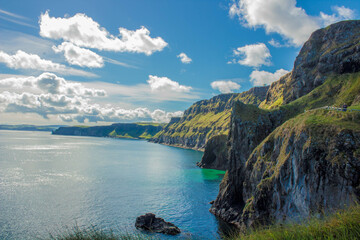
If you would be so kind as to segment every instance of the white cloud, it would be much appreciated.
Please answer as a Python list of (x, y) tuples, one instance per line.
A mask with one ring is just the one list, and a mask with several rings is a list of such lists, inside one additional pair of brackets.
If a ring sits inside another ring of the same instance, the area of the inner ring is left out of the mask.
[(64, 55), (68, 63), (72, 65), (77, 65), (82, 67), (99, 68), (100, 68), (104, 66), (104, 62), (102, 57), (94, 52), (93, 51), (76, 46), (71, 43), (67, 42), (63, 42), (61, 45), (57, 46), (53, 46), (53, 50), (57, 53), (64, 52)]
[(338, 13), (338, 15), (342, 17), (344, 19), (351, 19), (355, 18), (355, 14), (354, 10), (347, 8), (343, 6), (339, 7), (340, 6), (335, 6), (334, 5), (333, 10)]
[(267, 33), (276, 33), (280, 34), (292, 44), (296, 46), (301, 46), (309, 37), (312, 32), (320, 27), (315, 17), (312, 17), (306, 14), (305, 10), (299, 7), (296, 7), (296, 0), (238, 0), (237, 2), (233, 3), (229, 10), (229, 15), (233, 16), (237, 15), (244, 26), (251, 28), (262, 27), (266, 30)]
[(188, 64), (192, 62), (192, 59), (188, 57), (185, 53), (180, 53), (180, 54), (176, 56), (181, 59), (180, 60), (180, 61), (185, 64)]
[[(257, 43), (259, 44), (247, 45), (243, 47), (240, 47), (235, 50), (234, 51), (234, 56), (238, 56), (243, 58), (239, 60), (236, 62), (242, 65), (243, 65), (255, 67), (259, 67), (262, 65), (270, 65), (271, 63), (269, 59), (270, 59), (271, 55), (269, 50), (264, 43)], [(237, 60), (233, 60), (234, 63)]]
[(38, 28), (37, 27), (23, 21), (28, 21), (29, 19), (20, 15), (7, 11), (0, 9), (0, 18), (10, 22), (25, 26), (34, 28)]
[(265, 71), (260, 71), (256, 70), (251, 73), (250, 76), (250, 80), (253, 84), (255, 86), (259, 86), (268, 85), (276, 81), (281, 77), (289, 72), (289, 71), (282, 69), (280, 69), (273, 73)]
[(89, 77), (95, 77), (98, 76), (92, 73), (68, 67), (64, 65), (51, 62), (53, 61), (42, 59), (38, 55), (34, 54), (30, 54), (20, 50), (18, 50), (15, 55), (10, 55), (0, 50), (0, 62), (5, 63), (7, 67), (14, 69), (30, 69), (44, 71), (49, 71), (59, 73), (65, 75), (73, 75)]
[(106, 96), (106, 92), (104, 90), (91, 88), (87, 88), (80, 83), (66, 81), (64, 78), (59, 77), (52, 73), (44, 73), (36, 77), (31, 76), (29, 77), (13, 77), (7, 78), (0, 80), (0, 87), (16, 88), (20, 89), (27, 88), (32, 88), (40, 91), (46, 94), (48, 93), (53, 94), (60, 94), (70, 96), (98, 97), (102, 97)]
[(101, 106), (98, 104), (91, 104), (89, 99), (78, 96), (71, 97), (59, 94), (49, 94), (15, 93), (6, 92), (0, 93), (0, 111), (7, 113), (35, 113), (46, 119), (47, 119), (51, 116), (58, 116), (62, 121), (67, 122), (76, 121), (82, 123), (86, 121), (91, 122), (110, 122), (133, 121), (144, 121), (167, 122), (174, 116), (182, 116), (182, 112), (168, 112), (158, 109), (152, 111), (147, 108), (124, 109), (107, 106)]
[(354, 19), (355, 15), (355, 12), (351, 9), (347, 8), (343, 6), (339, 7), (340, 6), (333, 6), (332, 9), (335, 13), (334, 13), (331, 15), (326, 14), (322, 12), (320, 12), (320, 17), (322, 21), (324, 26), (326, 26), (340, 21), (345, 20)]
[(238, 90), (241, 86), (238, 84), (232, 81), (225, 81), (221, 80), (219, 81), (215, 81), (211, 83), (211, 86), (214, 90), (218, 90), (222, 93), (231, 93), (235, 90)]
[[(161, 101), (165, 98), (168, 100), (182, 100), (182, 98), (195, 98), (192, 95), (180, 92), (166, 92), (165, 97), (161, 91), (152, 92), (148, 85), (145, 84), (125, 87), (107, 83), (100, 82), (96, 83), (82, 83), (69, 81), (50, 73), (43, 73), (37, 77), (29, 76), (10, 76), (4, 79), (0, 79), (0, 116), (8, 118), (17, 114), (23, 114), (18, 116), (23, 116), (24, 120), (30, 116), (37, 121), (41, 121), (40, 117), (35, 118), (34, 116), (40, 116), (44, 119), (51, 121), (73, 122), (72, 121), (93, 123), (100, 122), (148, 121), (163, 122), (169, 121), (171, 117), (183, 115), (181, 111), (169, 112), (159, 109), (151, 110), (146, 107), (135, 107), (130, 104), (123, 104), (119, 105), (119, 95), (126, 95), (132, 100), (137, 97), (132, 94), (144, 95), (140, 101), (143, 105), (145, 101), (152, 101), (155, 96)], [(101, 89), (104, 85), (106, 90)], [(5, 74), (0, 77), (6, 77)]]
[(138, 67), (122, 62), (109, 58), (105, 57), (103, 57), (104, 61), (108, 62), (109, 63), (114, 64), (125, 67), (130, 68), (138, 68)]
[(292, 45), (288, 43), (281, 43), (278, 41), (274, 39), (272, 39), (269, 41), (267, 42), (272, 46), (278, 48), (285, 47), (289, 47)]
[(119, 28), (119, 31), (121, 38), (111, 35), (106, 29), (102, 27), (90, 17), (80, 13), (68, 18), (60, 18), (50, 17), (48, 11), (41, 15), (39, 23), (40, 25), (40, 34), (41, 36), (53, 39), (62, 39), (81, 47), (93, 48), (101, 50), (125, 52), (132, 52), (143, 53), (150, 56), (153, 52), (164, 50), (162, 49), (168, 45), (161, 37), (154, 38), (150, 37), (150, 32), (147, 28), (143, 27), (134, 31), (123, 28)]
[(166, 77), (161, 77), (150, 75), (149, 74), (149, 78), (147, 81), (152, 91), (161, 91), (168, 92), (166, 91), (181, 92), (189, 92), (192, 88), (193, 87), (181, 85), (177, 82), (170, 79)]

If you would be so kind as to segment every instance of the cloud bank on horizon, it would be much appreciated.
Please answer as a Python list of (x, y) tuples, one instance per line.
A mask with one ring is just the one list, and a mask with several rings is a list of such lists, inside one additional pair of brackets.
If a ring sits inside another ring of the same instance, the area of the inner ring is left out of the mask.
[(37, 114), (44, 118), (48, 118), (49, 115), (57, 115), (62, 121), (69, 122), (76, 121), (82, 123), (86, 120), (89, 122), (113, 122), (140, 119), (150, 121), (165, 122), (169, 121), (171, 117), (178, 117), (182, 115), (182, 111), (168, 112), (158, 109), (151, 111), (147, 108), (125, 109), (109, 106), (102, 106), (92, 101), (94, 98), (107, 97), (107, 92), (101, 89), (87, 88), (82, 84), (68, 81), (63, 78), (59, 77), (52, 73), (44, 73), (36, 77), (11, 77), (0, 80), (0, 89), (5, 87), (20, 90), (21, 93), (5, 91), (0, 94), (0, 111), (11, 113), (23, 112)]
[[(37, 117), (64, 122), (94, 123), (98, 122), (145, 121), (168, 122), (171, 117), (181, 116), (183, 112), (176, 109), (166, 110), (170, 103), (183, 108), (194, 101), (211, 94), (211, 89), (223, 93), (234, 93), (245, 87), (269, 85), (290, 71), (278, 64), (277, 51), (286, 48), (296, 52), (309, 37), (311, 33), (317, 29), (342, 20), (354, 19), (357, 11), (340, 5), (329, 6), (332, 12), (318, 11), (318, 15), (309, 15), (305, 9), (298, 6), (297, 0), (232, 0), (226, 11), (219, 7), (228, 18), (238, 21), (241, 28), (249, 32), (264, 32), (261, 38), (243, 36), (245, 41), (237, 45), (233, 43), (228, 48), (228, 52), (218, 53), (217, 57), (223, 56), (221, 68), (232, 69), (232, 74), (247, 72), (246, 78), (222, 72), (222, 76), (212, 76), (198, 84), (192, 79), (199, 79), (200, 70), (207, 69), (211, 70), (216, 68), (206, 53), (215, 52), (216, 48), (206, 46), (206, 42), (200, 42), (196, 50), (190, 44), (196, 44), (196, 31), (190, 36), (179, 31), (179, 43), (166, 32), (154, 35), (155, 30), (149, 26), (140, 24), (132, 30), (123, 27), (101, 24), (85, 13), (75, 12), (72, 16), (56, 17), (51, 15), (49, 10), (39, 13), (38, 26), (33, 25), (30, 18), (0, 8), (0, 20), (37, 30), (38, 37), (22, 32), (17, 33), (18, 39), (5, 41), (11, 32), (0, 27), (0, 31), (5, 34), (0, 41), (0, 66), (8, 72), (0, 75), (0, 116), (30, 116), (36, 121)], [(123, 84), (118, 81), (104, 79), (104, 69), (115, 69), (119, 65), (128, 75), (114, 77), (123, 79), (132, 74), (139, 76), (136, 82)], [(150, 58), (154, 68), (150, 72), (140, 68), (142, 60)], [(178, 69), (169, 67), (172, 72), (165, 73), (161, 68), (167, 68), (167, 62), (176, 61)], [(188, 38), (190, 45), (186, 46), (181, 43)], [(165, 66), (157, 67), (158, 61), (163, 61)], [(181, 74), (187, 74), (187, 82)], [(201, 69), (200, 65), (207, 66)], [(186, 53), (181, 50), (186, 49)]]

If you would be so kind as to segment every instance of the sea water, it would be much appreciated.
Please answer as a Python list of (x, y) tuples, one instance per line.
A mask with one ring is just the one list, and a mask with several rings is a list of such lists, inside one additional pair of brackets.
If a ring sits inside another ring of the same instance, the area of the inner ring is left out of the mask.
[[(139, 232), (134, 226), (136, 216), (151, 212), (178, 226), (183, 232), (180, 238), (189, 236), (199, 239), (215, 239), (219, 237), (219, 222), (209, 211), (210, 201), (215, 199), (218, 192), (219, 184), (223, 176), (223, 171), (200, 169), (195, 164), (201, 160), (202, 152), (177, 148), (136, 140), (67, 136), (52, 135), (48, 132), (0, 131), (0, 239), (33, 239), (39, 237), (46, 237), (50, 234), (62, 233), (76, 226), (83, 227), (93, 226), (107, 230), (111, 229), (115, 232)], [(176, 239), (180, 237), (169, 237)]]

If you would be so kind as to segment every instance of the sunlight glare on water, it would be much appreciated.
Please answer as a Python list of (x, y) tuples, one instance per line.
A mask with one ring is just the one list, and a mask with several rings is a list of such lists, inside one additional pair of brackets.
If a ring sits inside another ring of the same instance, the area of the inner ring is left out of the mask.
[(195, 163), (201, 160), (202, 152), (182, 149), (140, 141), (117, 139), (65, 136), (56, 136), (42, 132), (0, 131), (0, 239), (32, 239), (39, 236), (46, 237), (49, 233), (60, 231), (66, 227), (95, 225), (104, 229), (135, 231), (134, 224), (136, 217), (148, 212), (152, 212), (168, 221), (172, 222), (184, 232), (182, 236), (190, 235), (203, 239), (213, 239), (218, 237), (218, 221), (209, 211), (210, 201), (215, 199), (224, 171), (208, 170), (197, 168)]

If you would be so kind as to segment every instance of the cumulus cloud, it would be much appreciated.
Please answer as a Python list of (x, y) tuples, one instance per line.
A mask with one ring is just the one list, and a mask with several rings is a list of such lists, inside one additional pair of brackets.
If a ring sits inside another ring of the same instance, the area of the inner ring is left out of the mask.
[(13, 77), (7, 78), (0, 80), (0, 86), (4, 87), (8, 87), (19, 88), (19, 89), (28, 87), (33, 88), (39, 90), (44, 93), (56, 94), (60, 94), (72, 96), (76, 95), (80, 96), (91, 97), (102, 97), (106, 96), (106, 92), (104, 90), (84, 87), (81, 83), (71, 82), (68, 81), (63, 78), (59, 77), (52, 73), (46, 73), (48, 72), (42, 74), (37, 77), (29, 76), (31, 77)]
[(242, 65), (255, 67), (259, 67), (262, 65), (269, 65), (271, 64), (270, 59), (271, 55), (269, 50), (264, 43), (257, 43), (259, 44), (247, 45), (243, 46), (245, 47), (240, 47), (233, 51), (235, 56), (238, 56), (242, 58), (236, 61), (235, 59), (231, 62), (235, 63), (236, 62)]
[(0, 50), (0, 62), (5, 63), (7, 67), (14, 69), (30, 69), (43, 71), (47, 71), (59, 73), (65, 75), (72, 75), (90, 77), (94, 77), (98, 76), (89, 72), (68, 67), (64, 65), (52, 62), (53, 61), (42, 59), (38, 55), (34, 54), (30, 54), (20, 50), (18, 50), (15, 55), (10, 55)]
[[(7, 89), (4, 91), (0, 92), (0, 113), (19, 113), (28, 114), (26, 113), (36, 114), (46, 119), (57, 117), (64, 122), (71, 122), (76, 121), (81, 123), (86, 122), (112, 122), (135, 121), (144, 121), (167, 122), (174, 116), (181, 116), (183, 112), (169, 112), (159, 109), (151, 110), (147, 108), (133, 108), (126, 109), (116, 106), (110, 102), (106, 91), (98, 88), (86, 87), (81, 83), (68, 81), (51, 73), (44, 73), (37, 77), (10, 77), (0, 80), (0, 89)], [(94, 103), (94, 97), (101, 97), (96, 99), (96, 103)]]
[(250, 80), (253, 84), (255, 86), (259, 86), (268, 85), (276, 81), (281, 77), (289, 72), (289, 71), (282, 69), (280, 69), (273, 73), (265, 71), (260, 71), (256, 70), (251, 73), (250, 76)]
[(288, 43), (281, 43), (278, 41), (274, 39), (272, 39), (269, 41), (267, 42), (272, 46), (278, 48), (285, 47), (289, 47), (292, 45)]
[(94, 52), (90, 50), (78, 47), (71, 43), (67, 42), (63, 42), (61, 45), (52, 47), (55, 52), (58, 53), (63, 52), (66, 59), (69, 64), (73, 65), (77, 65), (82, 67), (99, 68), (103, 67), (104, 66), (104, 62), (102, 57)]
[(185, 64), (188, 64), (192, 62), (192, 59), (188, 57), (185, 53), (180, 53), (180, 54), (176, 56), (181, 59), (180, 60), (180, 61)]
[(219, 81), (215, 81), (211, 83), (211, 87), (215, 90), (219, 90), (222, 93), (231, 93), (235, 90), (238, 90), (241, 86), (238, 84), (232, 81), (227, 81), (221, 80)]
[(104, 107), (97, 104), (91, 104), (89, 99), (78, 96), (71, 97), (59, 94), (51, 94), (15, 93), (6, 92), (0, 93), (0, 111), (8, 113), (34, 113), (39, 115), (48, 120), (49, 115), (55, 115), (65, 122), (71, 122), (76, 121), (82, 123), (86, 121), (91, 122), (110, 122), (133, 121), (138, 121), (142, 120), (146, 121), (167, 122), (174, 116), (182, 116), (182, 112), (168, 112), (158, 109), (152, 111), (147, 108), (125, 109), (112, 107), (110, 106)]
[(84, 14), (78, 13), (72, 17), (64, 18), (60, 18), (50, 17), (48, 11), (41, 15), (39, 23), (40, 25), (40, 35), (47, 38), (56, 39), (62, 39), (72, 43), (80, 47), (84, 47), (110, 51), (131, 52), (143, 53), (149, 55), (157, 51), (162, 51), (168, 44), (160, 37), (154, 38), (150, 37), (150, 32), (147, 28), (143, 27), (134, 31), (123, 28), (119, 28), (120, 38), (110, 34), (106, 29), (101, 26), (91, 18)]
[(309, 37), (312, 32), (320, 27), (317, 19), (306, 14), (305, 10), (299, 7), (296, 7), (296, 0), (238, 0), (232, 4), (229, 10), (229, 15), (233, 17), (237, 16), (243, 25), (250, 28), (263, 27), (267, 33), (277, 33), (281, 35), (292, 44), (296, 46), (301, 46)]
[(355, 12), (351, 9), (347, 8), (343, 6), (333, 6), (332, 9), (334, 13), (331, 15), (326, 14), (322, 12), (320, 12), (320, 17), (322, 20), (324, 26), (326, 26), (337, 22), (340, 21), (352, 19), (354, 19), (355, 15)]
[(189, 92), (192, 88), (193, 87), (181, 85), (177, 82), (170, 79), (166, 77), (161, 77), (150, 75), (149, 74), (149, 78), (147, 81), (152, 91), (164, 91), (185, 92)]

